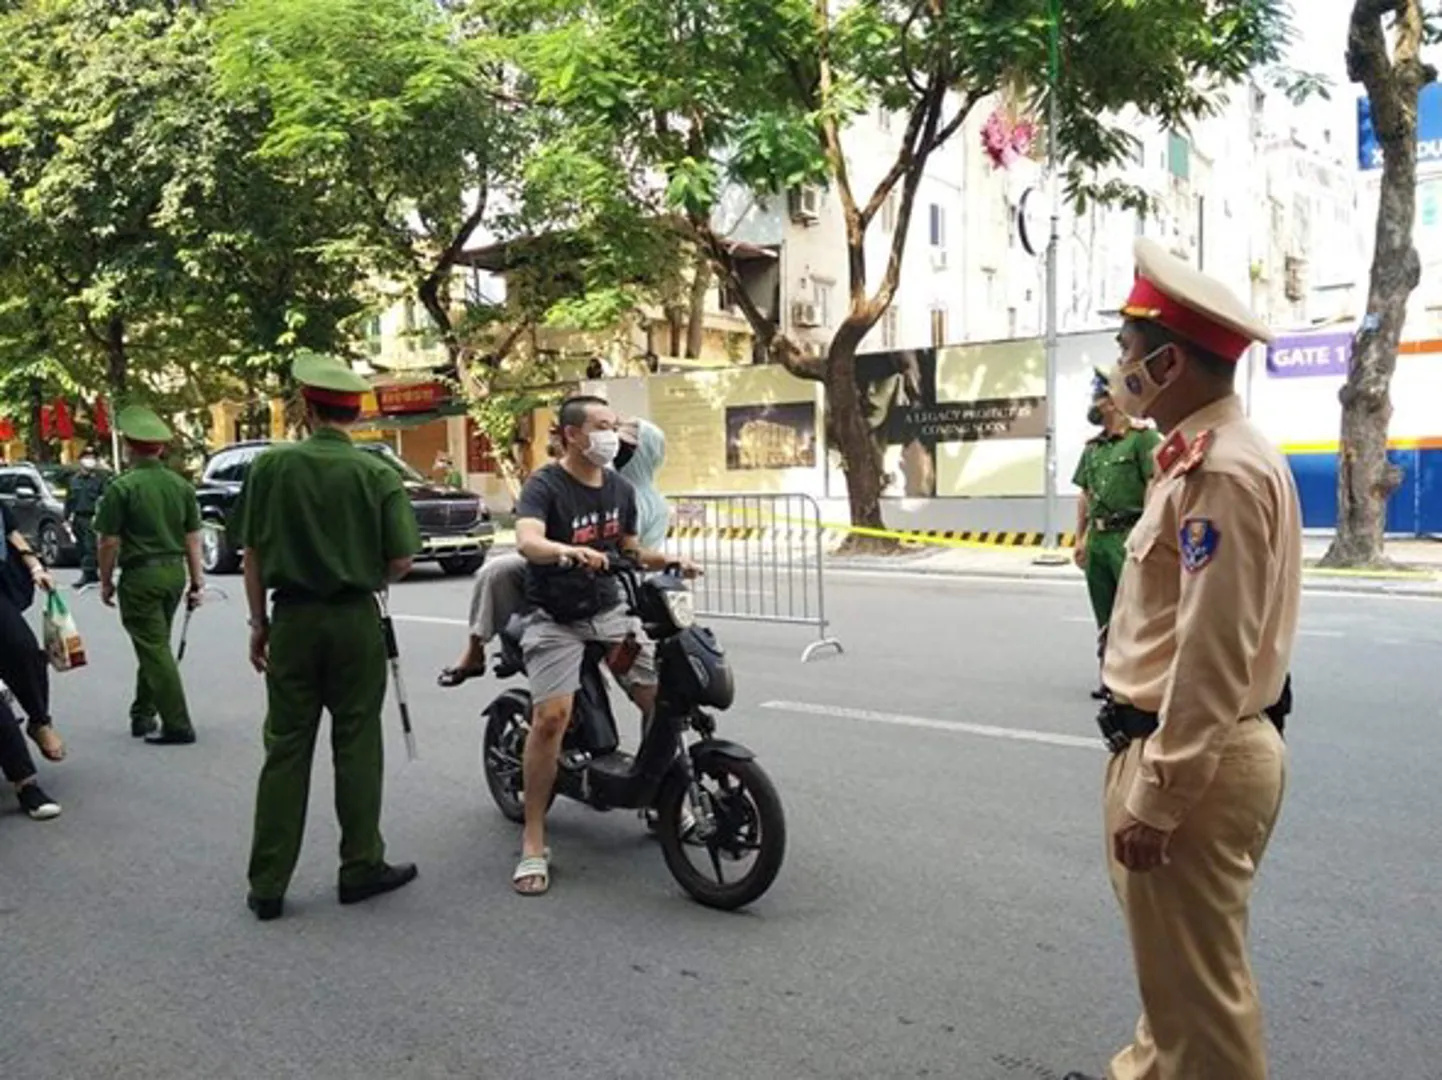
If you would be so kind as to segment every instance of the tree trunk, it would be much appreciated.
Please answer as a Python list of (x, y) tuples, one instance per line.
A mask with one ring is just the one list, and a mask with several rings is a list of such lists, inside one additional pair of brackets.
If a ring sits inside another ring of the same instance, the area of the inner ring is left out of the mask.
[(417, 294), (440, 336), (447, 353), (450, 376), (460, 381), (461, 375), (461, 346), (454, 329), (454, 325), (441, 293), (443, 274), (450, 272), (448, 267), (445, 271), (438, 269), (421, 280), (417, 289)]
[(44, 385), (40, 378), (30, 380), (29, 392), (31, 421), (27, 449), (27, 455), (32, 462), (43, 462), (48, 460), (48, 446), (43, 437), (41, 415), (44, 408)]
[(706, 311), (706, 298), (713, 279), (710, 256), (704, 251), (699, 251), (695, 261), (693, 281), (691, 287), (687, 330), (684, 355), (688, 359), (699, 358), (703, 349)]
[(1418, 93), (1436, 74), (1418, 59), (1423, 33), (1420, 0), (1406, 0), (1398, 12), (1396, 45), (1390, 58), (1381, 17), (1397, 5), (1370, 0), (1356, 0), (1351, 19), (1348, 53), (1349, 76), (1366, 87), (1384, 160), (1366, 316), (1356, 335), (1348, 379), (1339, 394), (1342, 409), (1338, 471), (1337, 533), (1322, 563), (1335, 567), (1361, 567), (1383, 565), (1387, 501), (1400, 482), (1400, 472), (1387, 458), (1388, 429), (1392, 413), (1390, 387), (1410, 295), (1420, 282), (1420, 260), (1413, 243), (1417, 162), (1416, 145)]
[(112, 316), (107, 324), (105, 342), (107, 362), (107, 376), (113, 400), (118, 403), (124, 403), (128, 378), (128, 359), (125, 338), (125, 327), (122, 317)]
[[(837, 332), (828, 351), (824, 383), (829, 413), (828, 429), (842, 458), (850, 508), (850, 522), (853, 527), (868, 530), (884, 530), (881, 503), (883, 484), (883, 463), (876, 450), (863, 413), (856, 373), (856, 352), (862, 333), (848, 320)], [(897, 546), (893, 540), (863, 533), (850, 533), (839, 551), (848, 554), (892, 552)]]

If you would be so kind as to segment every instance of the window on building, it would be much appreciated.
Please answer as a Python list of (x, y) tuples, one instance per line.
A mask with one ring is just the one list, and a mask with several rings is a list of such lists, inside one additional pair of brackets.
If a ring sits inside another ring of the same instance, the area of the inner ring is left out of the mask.
[(932, 346), (940, 348), (946, 344), (948, 332), (947, 321), (947, 312), (944, 307), (938, 306), (933, 308), (930, 314)]
[(996, 274), (995, 270), (988, 269), (984, 271), (984, 293), (985, 307), (988, 312), (995, 309), (995, 296)]
[(883, 349), (894, 349), (898, 347), (899, 339), (899, 310), (894, 306), (890, 306), (883, 315), (881, 322), (881, 340)]
[(886, 106), (882, 105), (878, 107), (878, 125), (880, 130), (885, 133), (890, 133), (892, 129), (892, 112)]
[(1167, 166), (1172, 176), (1184, 180), (1190, 180), (1190, 164), (1191, 144), (1185, 137), (1175, 132), (1169, 133), (1167, 153)]
[(894, 187), (883, 203), (882, 212), (882, 225), (884, 230), (889, 233), (894, 232), (897, 224), (900, 196), (898, 192)]
[(1007, 311), (1007, 318), (1008, 322), (1007, 337), (1013, 339), (1019, 337), (1018, 312), (1015, 307), (1009, 307)]
[(832, 282), (820, 280), (813, 280), (813, 287), (814, 302), (816, 306), (819, 327), (828, 328), (832, 326), (831, 313), (832, 298), (834, 287)]
[(944, 248), (946, 243), (945, 228), (945, 218), (944, 209), (941, 205), (933, 203), (929, 208), (929, 233), (931, 246), (935, 248)]

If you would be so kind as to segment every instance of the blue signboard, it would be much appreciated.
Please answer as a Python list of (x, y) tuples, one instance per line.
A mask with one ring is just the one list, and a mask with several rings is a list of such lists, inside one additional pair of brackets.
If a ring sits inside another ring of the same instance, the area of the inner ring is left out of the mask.
[(1296, 335), (1279, 337), (1270, 345), (1267, 355), (1267, 369), (1270, 377), (1285, 378), (1348, 375), (1354, 337), (1348, 332)]
[[(1442, 83), (1432, 82), (1423, 87), (1419, 95), (1417, 138), (1418, 165), (1442, 162)], [(1366, 171), (1380, 169), (1383, 164), (1383, 149), (1373, 126), (1369, 99), (1363, 94), (1357, 102), (1359, 170)]]

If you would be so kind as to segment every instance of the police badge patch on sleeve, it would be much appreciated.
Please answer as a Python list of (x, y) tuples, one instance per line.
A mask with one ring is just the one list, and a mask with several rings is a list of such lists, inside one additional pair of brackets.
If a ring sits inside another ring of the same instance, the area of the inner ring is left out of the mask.
[(1197, 572), (1204, 568), (1212, 561), (1220, 542), (1220, 533), (1210, 519), (1202, 518), (1189, 518), (1183, 522), (1180, 531), (1180, 549), (1182, 564), (1185, 570), (1191, 573)]

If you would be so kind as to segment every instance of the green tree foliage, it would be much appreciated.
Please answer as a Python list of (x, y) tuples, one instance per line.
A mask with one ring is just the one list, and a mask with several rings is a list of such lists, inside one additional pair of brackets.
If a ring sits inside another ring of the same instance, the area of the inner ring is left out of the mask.
[[(855, 349), (895, 298), (917, 190), (930, 157), (959, 131), (976, 105), (1004, 88), (1040, 104), (1050, 87), (1052, 7), (1060, 12), (1057, 134), (1068, 196), (1078, 205), (1094, 198), (1136, 198), (1126, 185), (1097, 185), (1098, 170), (1124, 162), (1136, 143), (1122, 119), (1126, 111), (1173, 128), (1216, 110), (1228, 85), (1277, 59), (1289, 31), (1281, 0), (1178, 0), (1166, 3), (1120, 3), (1105, 0), (855, 0), (845, 5), (828, 0), (547, 0), (522, 52), (542, 103), (565, 110), (595, 142), (618, 142), (634, 164), (632, 196), (643, 204), (679, 213), (731, 283), (740, 285), (729, 247), (711, 224), (724, 185), (738, 183), (764, 197), (822, 178), (840, 202), (847, 235), (849, 302), (824, 359), (809, 358), (744, 294), (742, 306), (771, 358), (800, 375), (825, 381), (832, 412), (830, 427), (845, 464), (854, 524), (880, 527), (881, 462), (865, 430), (854, 374)], [(849, 120), (877, 107), (894, 113), (902, 133), (876, 184), (860, 189), (844, 142)], [(866, 238), (894, 192), (896, 223), (879, 276), (870, 273)]]
[(8, 372), (30, 367), (55, 391), (142, 396), (176, 408), (196, 408), (239, 383), (264, 378), (295, 346), (334, 347), (344, 320), (360, 309), (352, 288), (356, 270), (319, 247), (327, 226), (316, 185), (306, 188), (259, 167), (255, 151), (265, 114), (220, 98), (211, 68), (211, 29), (203, 7), (136, 0), (21, 0), (0, 13), (0, 361)]

